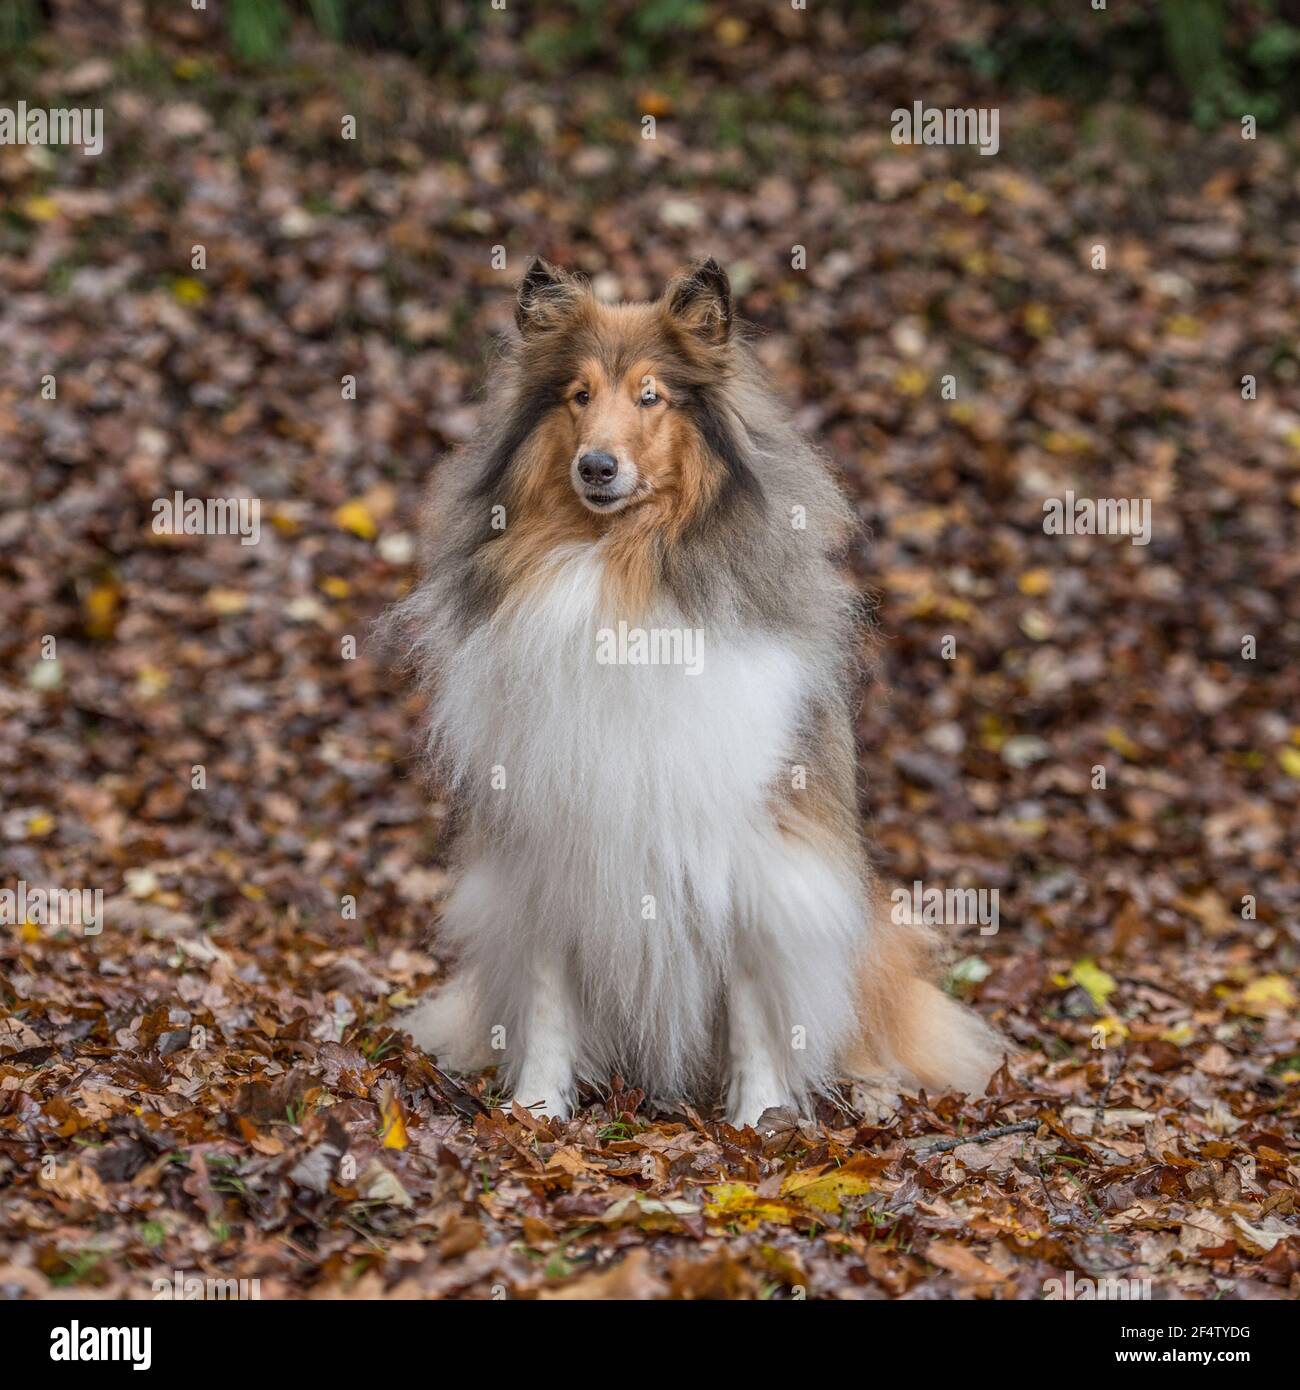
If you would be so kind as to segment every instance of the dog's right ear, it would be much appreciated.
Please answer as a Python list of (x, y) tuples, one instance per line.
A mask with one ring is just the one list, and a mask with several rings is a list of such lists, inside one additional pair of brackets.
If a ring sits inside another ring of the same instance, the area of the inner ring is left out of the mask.
[(517, 326), (525, 337), (552, 326), (581, 293), (583, 284), (575, 277), (536, 255), (529, 265), (519, 286), (515, 314)]

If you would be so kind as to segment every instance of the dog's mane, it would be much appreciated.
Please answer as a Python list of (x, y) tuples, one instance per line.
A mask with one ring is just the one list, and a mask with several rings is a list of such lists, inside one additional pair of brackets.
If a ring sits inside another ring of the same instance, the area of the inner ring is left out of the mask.
[[(755, 629), (782, 633), (797, 645), (819, 674), (818, 686), (828, 701), (847, 702), (861, 675), (863, 604), (838, 565), (859, 527), (827, 461), (801, 435), (753, 352), (748, 333), (738, 324), (721, 358), (698, 360), (687, 351), (673, 359), (680, 378), (673, 383), (705, 445), (725, 472), (725, 484), (709, 504), (657, 552), (659, 595), (690, 623), (722, 630)], [(580, 312), (576, 336), (559, 327), (541, 341), (525, 343), (516, 332), (502, 344), (489, 367), (479, 433), (437, 465), (426, 492), (421, 523), (421, 580), (385, 621), (384, 634), (400, 641), (407, 663), (422, 685), (434, 686), (442, 662), (469, 630), (491, 619), (505, 598), (479, 560), (484, 548), (499, 542), (509, 518), (511, 468), (522, 447), (555, 402), (583, 345)]]

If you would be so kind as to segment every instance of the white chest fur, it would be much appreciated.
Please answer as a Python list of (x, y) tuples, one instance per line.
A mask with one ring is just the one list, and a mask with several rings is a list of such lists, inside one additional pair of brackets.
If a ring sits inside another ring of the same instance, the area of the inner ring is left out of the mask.
[[(772, 789), (790, 778), (796, 731), (810, 677), (794, 648), (768, 635), (706, 628), (690, 642), (670, 635), (684, 620), (670, 608), (642, 621), (643, 642), (601, 615), (602, 558), (598, 547), (568, 553), (531, 600), (465, 639), (445, 662), (433, 715), (435, 731), (470, 813), (465, 863), (439, 930), (467, 966), (484, 1018), (510, 1038), (527, 1030), (527, 1008), (552, 990), (559, 970), (573, 999), (575, 1042), (585, 1074), (606, 1080), (610, 1067), (627, 1065), (640, 1082), (672, 1095), (711, 1065), (727, 982), (769, 963), (796, 994), (807, 983), (809, 996), (774, 1028), (847, 1015), (848, 959), (861, 922), (853, 886), (776, 834), (770, 805)], [(818, 1054), (785, 1052), (801, 1065), (818, 1066), (832, 1039), (823, 1026)], [(820, 960), (830, 983), (812, 981), (806, 966)], [(654, 654), (682, 659), (654, 665)], [(828, 954), (827, 935), (841, 944)]]
[(667, 609), (632, 626), (599, 616), (603, 564), (599, 547), (582, 547), (557, 563), (552, 580), (509, 616), (479, 629), (463, 645), (446, 669), (434, 717), (444, 748), (472, 799), (475, 819), (549, 879), (562, 872), (580, 879), (583, 899), (600, 901), (601, 913), (659, 920), (680, 929), (688, 897), (705, 919), (724, 915), (729, 841), (762, 816), (773, 779), (789, 775), (788, 762), (805, 677), (793, 652), (768, 636), (725, 637), (710, 628), (689, 629), (679, 614)]

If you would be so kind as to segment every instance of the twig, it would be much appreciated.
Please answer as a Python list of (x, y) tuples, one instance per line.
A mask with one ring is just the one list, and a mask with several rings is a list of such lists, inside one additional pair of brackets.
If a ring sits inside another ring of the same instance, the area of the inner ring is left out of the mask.
[(1045, 1177), (1040, 1163), (1037, 1173), (1047, 1205), (1051, 1211), (1054, 1219), (1058, 1218), (1068, 1221), (1070, 1217), (1068, 1211), (1063, 1213), (1046, 1183)]
[(1096, 1103), (1094, 1114), (1094, 1131), (1099, 1133), (1104, 1127), (1104, 1114), (1106, 1105), (1113, 1087), (1123, 1070), (1126, 1060), (1126, 1047), (1121, 1045), (1114, 1065)]
[(1039, 1120), (1027, 1120), (1006, 1125), (994, 1127), (973, 1135), (946, 1139), (917, 1152), (918, 1159), (949, 1151), (966, 1143), (983, 1143), (1009, 1134), (1034, 1132), (1038, 1128)]
[(1185, 993), (1180, 995), (1151, 981), (1135, 976), (1118, 976), (1117, 978), (1120, 982), (1147, 989), (1163, 995), (1181, 1004), (1186, 1005), (1188, 1001)]

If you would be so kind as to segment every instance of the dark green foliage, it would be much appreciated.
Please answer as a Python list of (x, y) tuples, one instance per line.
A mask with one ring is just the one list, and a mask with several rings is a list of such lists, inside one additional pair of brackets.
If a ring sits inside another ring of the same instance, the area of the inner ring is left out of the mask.
[(0, 0), (0, 49), (14, 49), (22, 47), (34, 38), (40, 27), (42, 18), (37, 0)]
[(244, 60), (256, 63), (271, 61), (282, 55), (287, 42), (290, 28), (290, 15), (282, 0), (226, 0), (227, 28), (231, 45), (235, 53)]
[[(991, 91), (1036, 90), (1086, 102), (1111, 98), (1184, 108), (1202, 126), (1249, 113), (1266, 126), (1300, 109), (1300, 0), (1109, 0), (1102, 10), (1088, 0), (1005, 0), (982, 10), (997, 16), (973, 37), (954, 44), (955, 55)], [(285, 61), (295, 23), (312, 25), (319, 33), (359, 51), (398, 51), (433, 69), (462, 76), (491, 74), (490, 44), (502, 36), (521, 44), (528, 60), (542, 75), (685, 75), (719, 60), (712, 27), (721, 19), (738, 20), (755, 29), (770, 27), (774, 17), (765, 0), (737, 0), (725, 7), (705, 0), (549, 0), (545, 6), (511, 1), (496, 9), (490, 0), (211, 0), (231, 54), (241, 62), (262, 65)], [(842, 14), (855, 43), (865, 48), (884, 39), (906, 46), (917, 25), (929, 22), (924, 10), (909, 15), (875, 0), (844, 0)], [(0, 50), (22, 48), (38, 36), (46, 16), (40, 0), (0, 0)]]
[(1300, 7), (1291, 0), (1113, 0), (1102, 11), (1075, 0), (1022, 0), (1004, 7), (1006, 17), (984, 41), (965, 44), (959, 54), (978, 75), (998, 85), (1030, 88), (1083, 100), (1131, 94), (1163, 104), (1181, 102), (1199, 124), (1208, 125), (1229, 117), (1253, 114), (1262, 126), (1297, 108), (1300, 89)]

